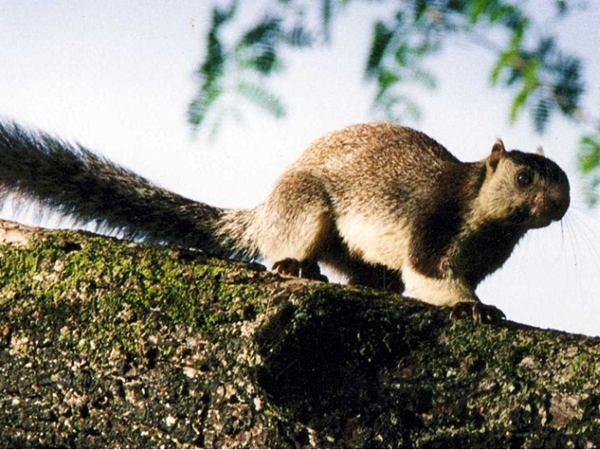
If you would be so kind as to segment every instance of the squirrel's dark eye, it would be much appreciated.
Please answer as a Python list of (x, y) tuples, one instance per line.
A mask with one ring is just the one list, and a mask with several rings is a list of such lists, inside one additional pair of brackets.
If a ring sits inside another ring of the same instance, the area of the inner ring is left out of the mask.
[(521, 171), (523, 172), (519, 172), (516, 176), (516, 181), (519, 186), (525, 187), (529, 185), (533, 182), (533, 177), (531, 173), (527, 171)]

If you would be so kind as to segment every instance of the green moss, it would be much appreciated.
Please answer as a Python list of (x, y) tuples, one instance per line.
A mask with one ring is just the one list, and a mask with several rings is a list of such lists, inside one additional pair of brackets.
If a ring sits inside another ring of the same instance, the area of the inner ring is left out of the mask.
[[(22, 312), (25, 308), (31, 313), (59, 315), (53, 319), (57, 327), (64, 326), (68, 317), (78, 316), (89, 321), (89, 332), (99, 341), (110, 340), (112, 345), (136, 356), (143, 355), (144, 343), (148, 336), (144, 323), (144, 318), (157, 316), (174, 323), (198, 328), (213, 327), (217, 324), (234, 322), (264, 312), (258, 289), (251, 283), (227, 283), (222, 280), (228, 273), (223, 263), (207, 257), (201, 252), (171, 250), (160, 246), (145, 246), (124, 243), (114, 239), (89, 235), (83, 240), (75, 233), (67, 231), (48, 231), (40, 238), (34, 238), (27, 247), (3, 247), (0, 256), (0, 307), (19, 310), (21, 317), (29, 317)], [(269, 275), (259, 272), (247, 272), (237, 278), (249, 277), (259, 279)], [(125, 330), (119, 323), (120, 317), (131, 325)]]

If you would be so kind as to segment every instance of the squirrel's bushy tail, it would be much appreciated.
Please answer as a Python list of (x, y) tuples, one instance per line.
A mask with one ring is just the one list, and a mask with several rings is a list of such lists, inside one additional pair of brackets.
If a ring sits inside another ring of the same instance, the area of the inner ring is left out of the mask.
[[(71, 217), (79, 224), (94, 224), (101, 231), (120, 232), (124, 237), (179, 246), (199, 248), (223, 255), (246, 250), (237, 246), (233, 242), (224, 242), (219, 236), (218, 227), (226, 210), (188, 199), (155, 185), (148, 180), (76, 144), (72, 144), (42, 132), (32, 131), (10, 122), (0, 121), (0, 200), (13, 196), (17, 201), (24, 200), (33, 201), (58, 213)], [(236, 215), (234, 211), (227, 211), (229, 216)], [(239, 216), (245, 216), (245, 211), (239, 211)]]

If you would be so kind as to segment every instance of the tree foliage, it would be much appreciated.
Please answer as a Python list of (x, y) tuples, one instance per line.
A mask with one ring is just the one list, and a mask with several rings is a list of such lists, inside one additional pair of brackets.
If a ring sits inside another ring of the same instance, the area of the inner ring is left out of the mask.
[(583, 175), (586, 186), (584, 191), (588, 204), (594, 206), (599, 202), (598, 193), (598, 189), (600, 185), (600, 123), (598, 128), (593, 132), (582, 137), (580, 141), (580, 147), (578, 155), (578, 166), (581, 173)]
[[(580, 122), (584, 116), (581, 101), (585, 88), (582, 78), (582, 63), (578, 56), (562, 51), (556, 37), (543, 32), (538, 14), (530, 12), (530, 1), (497, 0), (268, 0), (258, 2), (233, 0), (224, 8), (221, 1), (214, 5), (211, 24), (206, 41), (206, 55), (198, 70), (199, 90), (189, 109), (189, 119), (194, 128), (209, 127), (215, 131), (226, 115), (241, 118), (240, 100), (249, 101), (273, 117), (282, 117), (286, 114), (284, 100), (270, 89), (268, 80), (284, 70), (285, 52), (328, 44), (332, 38), (332, 23), (341, 12), (360, 2), (369, 3), (381, 13), (372, 26), (369, 51), (364, 70), (364, 79), (377, 87), (372, 106), (374, 116), (379, 119), (397, 121), (420, 116), (419, 106), (409, 95), (414, 84), (435, 89), (437, 76), (425, 67), (433, 55), (449, 48), (456, 39), (466, 39), (494, 55), (495, 62), (489, 73), (490, 85), (510, 90), (512, 97), (508, 118), (512, 124), (527, 111), (535, 131), (543, 134), (553, 116), (558, 115)], [(594, 192), (600, 184), (600, 158), (591, 158), (594, 148), (600, 148), (600, 131), (594, 130), (581, 139), (579, 156), (581, 172), (592, 189), (589, 196), (590, 204), (595, 202)], [(583, 7), (578, 0), (553, 0), (545, 3), (545, 20), (561, 21), (574, 9)], [(249, 21), (246, 8), (251, 5), (256, 9), (257, 4), (264, 7), (264, 14), (255, 14)]]
[[(290, 23), (287, 17), (299, 15), (295, 2), (277, 1), (281, 8), (272, 8), (268, 14), (262, 15), (254, 23), (242, 28), (235, 22), (239, 18), (240, 0), (234, 0), (226, 7), (215, 5), (212, 12), (211, 24), (206, 41), (206, 55), (197, 72), (200, 87), (198, 93), (191, 103), (188, 110), (188, 119), (195, 128), (205, 125), (211, 113), (214, 117), (212, 124), (214, 134), (225, 116), (240, 117), (239, 100), (247, 100), (278, 119), (286, 115), (286, 110), (282, 99), (265, 86), (266, 78), (282, 71), (283, 63), (281, 52), (285, 47), (302, 48), (310, 46), (313, 42), (312, 35), (297, 18)], [(227, 39), (225, 33), (233, 25), (241, 32), (233, 38)], [(323, 23), (328, 24), (328, 14), (323, 10)]]

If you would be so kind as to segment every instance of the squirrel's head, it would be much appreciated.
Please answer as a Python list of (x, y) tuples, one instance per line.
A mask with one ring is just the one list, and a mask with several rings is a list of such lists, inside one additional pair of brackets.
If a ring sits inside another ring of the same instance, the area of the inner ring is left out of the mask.
[(498, 140), (493, 147), (491, 153), (485, 161), (486, 174), (480, 197), (486, 207), (486, 216), (490, 219), (507, 220), (526, 229), (544, 227), (555, 221), (561, 220), (570, 205), (570, 188), (568, 179), (564, 171), (555, 163), (544, 156), (541, 148), (535, 153), (525, 153), (517, 150), (507, 151), (502, 141)]

